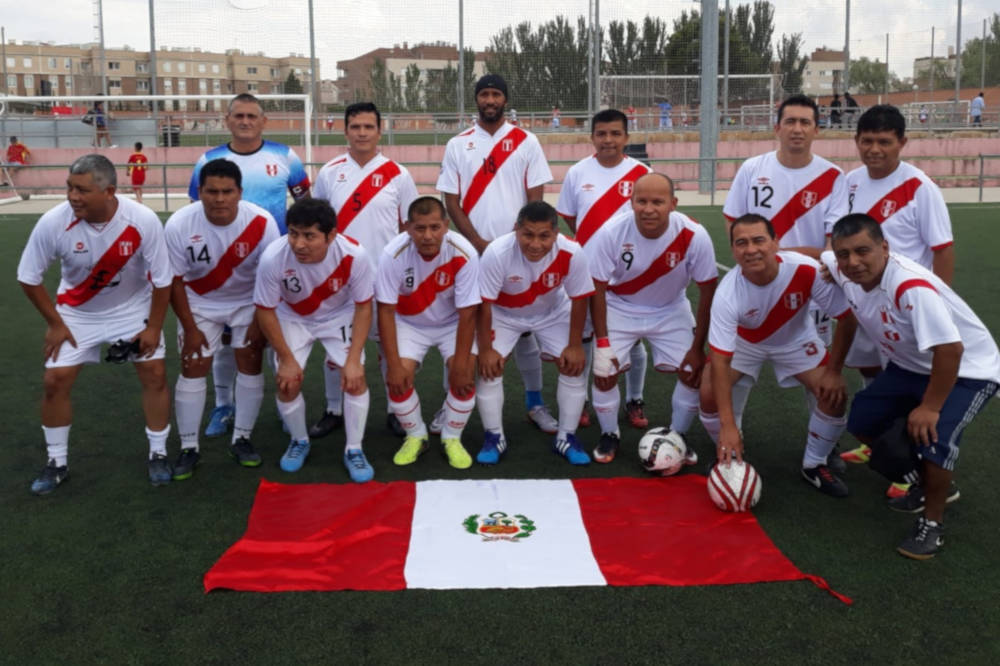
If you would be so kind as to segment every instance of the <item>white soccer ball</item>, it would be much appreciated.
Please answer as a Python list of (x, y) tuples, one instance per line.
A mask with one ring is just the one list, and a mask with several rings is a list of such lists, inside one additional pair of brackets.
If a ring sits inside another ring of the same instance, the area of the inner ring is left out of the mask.
[(762, 484), (759, 474), (749, 463), (733, 461), (728, 465), (717, 463), (712, 469), (709, 475), (707, 486), (709, 496), (716, 506), (723, 511), (736, 512), (742, 512), (747, 511), (758, 503), (761, 496)]
[(647, 471), (659, 473), (664, 476), (676, 474), (683, 466), (687, 452), (687, 446), (682, 436), (666, 427), (659, 427), (648, 431), (639, 441), (638, 452), (642, 465)]

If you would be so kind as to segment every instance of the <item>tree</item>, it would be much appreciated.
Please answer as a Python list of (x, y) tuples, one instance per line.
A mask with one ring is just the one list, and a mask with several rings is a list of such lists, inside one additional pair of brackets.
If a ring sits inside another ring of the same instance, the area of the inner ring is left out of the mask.
[(790, 94), (801, 92), (803, 80), (803, 75), (807, 62), (806, 58), (799, 53), (803, 44), (801, 33), (795, 33), (790, 36), (783, 33), (777, 52), (779, 71), (782, 78), (782, 86), (785, 92)]
[[(932, 83), (934, 89), (954, 89), (954, 76), (947, 69), (944, 58), (934, 58), (929, 67), (916, 76), (914, 83), (922, 90), (930, 90)], [(931, 75), (933, 70), (933, 78)]]
[(849, 73), (849, 84), (851, 90), (861, 93), (883, 93), (898, 86), (899, 78), (893, 73), (889, 72), (886, 63), (881, 63), (878, 59), (872, 60), (865, 57), (851, 61)]
[(653, 18), (647, 15), (641, 26), (630, 20), (625, 22), (613, 21), (608, 25), (608, 38), (604, 46), (605, 59), (602, 68), (602, 73), (610, 75), (666, 74), (665, 48), (669, 37), (666, 23), (661, 18)]
[(976, 88), (981, 87), (983, 58), (985, 50), (985, 78), (984, 87), (1000, 85), (1000, 14), (994, 13), (989, 22), (989, 29), (985, 41), (980, 37), (970, 40), (965, 44), (962, 56), (962, 66), (961, 79), (963, 87), (971, 87)]
[(424, 85), (421, 79), (421, 71), (419, 67), (416, 63), (411, 63), (407, 67), (404, 73), (405, 86), (404, 97), (405, 107), (407, 111), (414, 112), (423, 110)]
[[(303, 87), (301, 81), (295, 75), (293, 71), (289, 71), (288, 76), (284, 83), (284, 88), (283, 92), (286, 94), (303, 94)], [(291, 111), (301, 111), (303, 108), (303, 103), (298, 101), (291, 101), (285, 103), (287, 109)]]

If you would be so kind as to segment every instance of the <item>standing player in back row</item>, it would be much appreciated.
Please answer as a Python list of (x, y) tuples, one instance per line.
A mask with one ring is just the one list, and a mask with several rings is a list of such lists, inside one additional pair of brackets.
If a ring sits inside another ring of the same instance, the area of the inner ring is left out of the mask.
[[(574, 232), (576, 241), (584, 247), (607, 221), (631, 211), (630, 201), (636, 180), (652, 169), (624, 153), (628, 140), (628, 120), (624, 113), (613, 108), (598, 112), (593, 118), (591, 137), (595, 153), (570, 167), (564, 179), (557, 206), (558, 211)], [(640, 341), (629, 352), (630, 367), (627, 373), (625, 410), (631, 424), (638, 429), (649, 426), (644, 413), (643, 391), (648, 353)], [(584, 331), (588, 362), (584, 375), (589, 376), (592, 357), (589, 339), (591, 331)], [(584, 423), (590, 423), (584, 408)]]
[[(325, 164), (317, 176), (312, 196), (329, 202), (337, 217), (337, 231), (359, 242), (365, 248), (374, 270), (385, 246), (400, 233), (410, 205), (417, 197), (417, 189), (412, 177), (405, 167), (383, 155), (379, 150), (381, 115), (375, 104), (367, 101), (348, 105), (345, 111), (345, 134), (349, 151)], [(328, 358), (324, 365), (324, 373), (327, 405), (323, 415), (310, 429), (310, 438), (324, 437), (342, 422), (342, 395), (340, 389), (340, 373)], [(390, 409), (387, 426), (399, 436), (406, 434)], [(379, 363), (384, 379), (386, 370), (384, 356), (380, 348)], [(378, 341), (377, 329), (374, 325), (369, 337)]]
[[(267, 210), (275, 220), (282, 234), (286, 232), (285, 215), (288, 192), (296, 201), (309, 195), (310, 182), (301, 161), (294, 151), (286, 145), (266, 140), (262, 136), (267, 120), (259, 100), (251, 94), (243, 93), (235, 97), (229, 104), (225, 122), (231, 134), (231, 142), (211, 149), (200, 157), (194, 168), (189, 187), (189, 197), (193, 202), (199, 199), (200, 169), (211, 160), (221, 158), (234, 162), (240, 167), (243, 189), (242, 198)], [(237, 371), (235, 357), (227, 339), (228, 335), (223, 336), (224, 345), (214, 357), (213, 368), (213, 382), (216, 395), (216, 407), (212, 412), (204, 434), (209, 437), (220, 436), (226, 432), (234, 419), (233, 390)]]
[[(504, 110), (509, 98), (506, 81), (498, 75), (489, 74), (480, 78), (475, 87), (478, 116), (475, 126), (458, 134), (448, 142), (436, 188), (444, 194), (447, 213), (457, 228), (481, 255), (492, 240), (513, 231), (518, 212), (526, 203), (543, 200), (544, 185), (553, 178), (537, 138), (529, 132), (504, 120)], [(529, 333), (518, 340), (514, 353), (525, 387), (525, 399), (529, 419), (544, 432), (556, 435), (558, 424), (541, 400), (542, 377), (540, 351), (535, 336)]]

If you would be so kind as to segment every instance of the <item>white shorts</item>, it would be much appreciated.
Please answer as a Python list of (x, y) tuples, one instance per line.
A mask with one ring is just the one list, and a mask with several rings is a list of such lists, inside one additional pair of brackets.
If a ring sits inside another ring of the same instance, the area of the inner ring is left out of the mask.
[[(101, 346), (106, 343), (111, 344), (121, 340), (129, 341), (146, 328), (146, 314), (141, 314), (105, 319), (95, 315), (81, 316), (66, 312), (60, 308), (60, 315), (72, 334), (77, 344), (75, 348), (70, 343), (63, 343), (60, 348), (56, 362), (50, 359), (45, 362), (45, 368), (77, 366), (86, 363), (99, 363), (101, 359)], [(165, 358), (165, 344), (162, 330), (159, 343), (151, 358), (129, 357), (132, 362), (141, 362)]]
[(834, 320), (822, 310), (817, 307), (814, 303), (810, 302), (809, 309), (809, 316), (813, 322), (818, 336), (825, 346), (829, 347), (832, 342), (834, 325)]
[(856, 331), (854, 339), (846, 357), (845, 366), (853, 368), (878, 367), (885, 367), (878, 348), (868, 335), (866, 331), (859, 326)]
[[(323, 346), (326, 352), (327, 361), (341, 367), (345, 364), (351, 345), (351, 326), (354, 315), (354, 307), (346, 308), (344, 312), (325, 322), (309, 323), (294, 321), (280, 321), (281, 330), (286, 343), (293, 354), (300, 367), (305, 368), (314, 342), (319, 341)], [(362, 350), (360, 361), (364, 363), (365, 358)], [(275, 368), (278, 360), (275, 355)]]
[(521, 318), (497, 316), (497, 310), (493, 308), (493, 348), (505, 358), (509, 355), (523, 333), (533, 333), (540, 347), (542, 360), (552, 361), (559, 358), (568, 345), (570, 328), (570, 308), (568, 304), (565, 308), (555, 311), (543, 317), (535, 318)]
[[(226, 325), (231, 329), (231, 348), (238, 349), (245, 347), (245, 339), (247, 331), (254, 318), (255, 308), (253, 304), (238, 306), (228, 310), (196, 310), (192, 308), (192, 312), (197, 328), (204, 334), (209, 346), (208, 351), (203, 351), (203, 356), (214, 356), (222, 346), (221, 339)], [(184, 340), (183, 328), (178, 326), (177, 332), (178, 344), (178, 350), (182, 349)]]
[(779, 350), (768, 350), (762, 346), (738, 341), (731, 363), (733, 368), (757, 380), (761, 368), (765, 362), (771, 361), (779, 386), (786, 388), (800, 384), (793, 376), (825, 364), (828, 359), (827, 350), (818, 335), (810, 337), (805, 337), (799, 342)]
[(674, 309), (651, 316), (641, 316), (616, 310), (609, 307), (607, 311), (607, 321), (609, 340), (622, 371), (630, 367), (630, 351), (639, 340), (646, 339), (652, 348), (654, 368), (661, 372), (676, 372), (693, 343), (695, 321), (689, 309)]
[[(433, 347), (437, 348), (443, 360), (447, 362), (455, 353), (457, 330), (458, 325), (457, 321), (449, 325), (433, 328), (418, 328), (406, 323), (397, 316), (396, 325), (397, 348), (400, 358), (411, 359), (421, 364), (428, 350)], [(476, 342), (473, 338), (471, 351), (473, 355), (477, 354)]]

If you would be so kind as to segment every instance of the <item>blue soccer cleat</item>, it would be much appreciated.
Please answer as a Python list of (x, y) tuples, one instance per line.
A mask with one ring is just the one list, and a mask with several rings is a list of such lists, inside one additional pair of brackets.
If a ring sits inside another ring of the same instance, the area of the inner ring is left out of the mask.
[(347, 449), (344, 455), (344, 464), (348, 471), (352, 481), (359, 483), (367, 482), (373, 479), (374, 475), (374, 470), (367, 460), (362, 450), (358, 449)]
[(567, 434), (564, 439), (557, 438), (553, 443), (553, 451), (565, 457), (572, 465), (588, 465), (591, 461), (589, 456), (584, 450), (573, 434)]
[(227, 433), (234, 421), (235, 413), (234, 405), (221, 405), (214, 408), (210, 414), (209, 421), (204, 433), (206, 437), (219, 437)]
[(476, 457), (476, 461), (480, 464), (485, 465), (496, 465), (507, 448), (507, 443), (502, 434), (490, 431), (486, 431), (483, 445)]
[(283, 471), (293, 473), (300, 470), (309, 454), (311, 446), (309, 440), (292, 440), (289, 445), (286, 451), (280, 460), (280, 467)]

